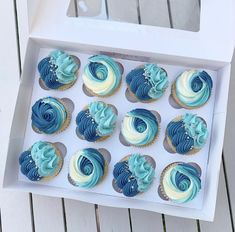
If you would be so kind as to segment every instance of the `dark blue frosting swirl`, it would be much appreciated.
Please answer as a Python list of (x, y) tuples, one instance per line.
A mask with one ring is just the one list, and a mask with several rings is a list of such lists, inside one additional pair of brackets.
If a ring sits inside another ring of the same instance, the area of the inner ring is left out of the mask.
[(185, 154), (191, 150), (194, 144), (194, 139), (191, 137), (189, 135), (186, 130), (184, 126), (184, 122), (182, 120), (180, 121), (173, 122), (175, 121), (173, 121), (168, 124), (167, 129), (167, 134), (171, 141), (173, 146), (175, 147), (177, 153), (181, 154)]
[(90, 142), (92, 142), (97, 141), (100, 137), (97, 133), (97, 129), (98, 125), (92, 118), (90, 114), (88, 109), (79, 112), (76, 118), (76, 122), (79, 133), (84, 137), (84, 139)]
[(202, 81), (203, 79), (205, 83), (206, 83), (210, 93), (211, 93), (213, 87), (213, 83), (211, 78), (209, 74), (207, 72), (204, 71), (198, 72), (197, 76), (196, 74), (195, 76), (191, 83), (191, 87), (194, 92), (197, 92), (201, 90), (203, 86), (203, 81)]
[(36, 166), (35, 162), (32, 158), (31, 153), (30, 151), (26, 151), (22, 153), (19, 158), (20, 169), (23, 175), (24, 174), (29, 180), (34, 181), (38, 181), (42, 179), (42, 175), (41, 177), (38, 172), (38, 168)]

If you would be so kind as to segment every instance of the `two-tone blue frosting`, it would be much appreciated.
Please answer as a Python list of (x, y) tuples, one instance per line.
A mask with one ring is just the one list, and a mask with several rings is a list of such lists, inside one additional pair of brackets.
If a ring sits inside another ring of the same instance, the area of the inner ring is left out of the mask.
[(77, 79), (76, 74), (79, 68), (78, 64), (75, 61), (72, 57), (63, 51), (58, 50), (54, 50), (56, 51), (51, 52), (49, 56), (41, 60), (38, 65), (38, 70), (40, 74), (41, 79), (42, 79), (47, 87), (51, 89), (57, 89), (65, 85), (67, 85), (72, 83)]
[(86, 65), (84, 69), (83, 78), (84, 83), (87, 88), (92, 91), (95, 95), (102, 96), (107, 96), (111, 94), (119, 87), (121, 80), (121, 74), (122, 76), (121, 70), (118, 64), (111, 57), (104, 55), (96, 55), (89, 58), (89, 64)]
[(41, 132), (47, 134), (52, 134), (59, 131), (61, 129), (67, 118), (67, 114), (65, 106), (58, 100), (55, 98), (51, 97), (47, 97), (47, 98), (40, 99), (33, 105), (32, 110), (31, 121), (32, 119), (32, 126)]
[(212, 80), (210, 76), (207, 72), (203, 71), (189, 70), (190, 71), (185, 71), (176, 79), (175, 86), (175, 94), (177, 98), (177, 100), (185, 106), (190, 108), (199, 107), (205, 104), (209, 99), (211, 95), (213, 84)]
[(80, 151), (79, 151), (71, 157), (69, 167), (69, 176), (71, 179), (74, 185), (84, 188), (91, 188), (98, 184), (103, 177), (105, 173), (105, 160), (102, 154), (96, 149), (91, 148), (87, 148)]
[(126, 82), (129, 87), (129, 90), (135, 95), (138, 100), (143, 101), (148, 101), (152, 99), (159, 99), (164, 93), (169, 84), (168, 77), (166, 71), (158, 66), (154, 64), (145, 64), (144, 67), (139, 67), (131, 71), (126, 77)]
[(76, 119), (77, 129), (82, 136), (83, 136), (85, 140), (92, 142), (96, 141), (102, 137), (108, 136), (112, 134), (115, 128), (117, 118), (117, 114), (116, 114), (111, 106), (101, 101), (97, 101), (90, 103), (86, 109), (79, 112)]
[(128, 144), (136, 146), (144, 146), (153, 142), (153, 141), (156, 137), (159, 131), (159, 124), (157, 120), (155, 115), (150, 111), (145, 109), (134, 109), (126, 114), (123, 120), (121, 130), (122, 135)]
[(25, 175), (29, 180), (34, 181), (38, 181), (46, 177), (50, 177), (56, 175), (59, 170), (59, 166), (58, 165), (62, 162), (61, 158), (57, 153), (55, 148), (51, 143), (39, 141), (39, 142), (34, 143), (30, 149), (22, 153), (19, 158), (20, 169), (23, 175)]
[(195, 148), (196, 149), (201, 149), (204, 145), (206, 142), (208, 136), (208, 132), (206, 123), (201, 118), (196, 115), (188, 113), (185, 113), (180, 120), (176, 120), (169, 123), (166, 130), (167, 130), (167, 135), (175, 149), (177, 153), (182, 154), (186, 154)]
[(148, 190), (154, 179), (155, 173), (154, 168), (148, 162), (143, 155), (137, 153), (129, 156), (127, 160), (119, 162), (114, 166), (113, 174), (116, 185), (121, 189), (123, 194), (128, 197), (132, 197), (137, 195), (140, 192), (145, 192)]
[(201, 188), (201, 182), (199, 170), (198, 170), (193, 166), (189, 164), (185, 163), (176, 163), (169, 165), (163, 173), (162, 175), (161, 186), (163, 191), (168, 198), (172, 201), (176, 203), (185, 203), (191, 201), (196, 197), (198, 193)]

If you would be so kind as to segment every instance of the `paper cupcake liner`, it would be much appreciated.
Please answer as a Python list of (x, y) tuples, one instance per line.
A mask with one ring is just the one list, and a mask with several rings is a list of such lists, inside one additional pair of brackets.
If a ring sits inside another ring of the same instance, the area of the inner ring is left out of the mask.
[[(192, 149), (186, 153), (185, 154), (181, 154), (176, 152), (176, 149), (172, 143), (170, 138), (169, 137), (167, 133), (167, 129), (166, 128), (165, 134), (165, 138), (164, 142), (166, 142), (169, 147), (172, 151), (171, 153), (176, 153), (182, 155), (193, 155), (200, 151), (202, 148), (200, 149), (192, 147), (194, 148)], [(170, 122), (176, 122), (182, 120), (182, 116), (178, 116), (175, 118)], [(203, 120), (206, 125), (206, 121), (202, 118), (198, 116), (201, 120)], [(165, 150), (167, 150), (169, 152), (166, 147), (164, 145)]]

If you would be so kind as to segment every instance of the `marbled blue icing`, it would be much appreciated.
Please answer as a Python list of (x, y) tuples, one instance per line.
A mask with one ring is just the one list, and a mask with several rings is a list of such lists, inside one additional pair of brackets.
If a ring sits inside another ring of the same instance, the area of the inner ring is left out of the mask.
[(57, 170), (58, 169), (58, 165), (61, 160), (61, 158), (56, 154), (56, 150), (55, 149), (50, 143), (44, 142), (39, 141), (39, 142), (34, 143), (30, 150), (24, 152), (20, 155), (19, 159), (19, 163), (21, 167), (20, 169), (23, 175), (24, 174), (29, 180), (34, 181), (38, 181), (45, 177), (53, 176)]
[(128, 85), (132, 93), (134, 93), (137, 98), (141, 101), (147, 101), (153, 99), (158, 99), (162, 96), (169, 84), (167, 73), (161, 68), (154, 64), (147, 64), (143, 67), (137, 68), (131, 71), (126, 77), (126, 82)]
[(65, 108), (63, 104), (61, 103), (56, 99), (51, 97), (47, 97), (47, 98), (40, 99), (33, 105), (32, 110), (32, 117), (31, 115), (32, 122), (32, 126), (36, 128), (40, 131), (46, 134), (52, 134), (60, 130), (60, 129), (63, 125), (67, 117), (66, 109)]
[(76, 73), (79, 67), (72, 57), (67, 54), (63, 51), (55, 50), (47, 57), (41, 60), (38, 65), (38, 70), (42, 79), (47, 87), (51, 89), (57, 89), (62, 86), (64, 85), (73, 83), (76, 79)]
[(189, 152), (192, 148), (200, 149), (203, 147), (206, 142), (207, 137), (208, 135), (208, 131), (206, 125), (203, 120), (195, 115), (186, 113), (182, 118), (182, 120), (170, 122), (167, 127), (167, 134), (176, 150), (177, 153), (181, 154), (185, 154)]
[(122, 161), (115, 164), (113, 172), (114, 179), (118, 188), (120, 188), (125, 196), (130, 197), (136, 196), (139, 192), (146, 192), (150, 186), (153, 180), (154, 176), (154, 170), (151, 166), (145, 159), (144, 157), (139, 154), (132, 154), (128, 159), (127, 161)]
[(93, 142), (99, 139), (103, 136), (107, 136), (112, 134), (115, 128), (117, 117), (117, 116), (113, 111), (112, 107), (103, 102), (99, 101), (97, 101), (89, 104), (88, 109), (81, 111), (77, 116), (76, 121), (79, 133), (88, 141)]

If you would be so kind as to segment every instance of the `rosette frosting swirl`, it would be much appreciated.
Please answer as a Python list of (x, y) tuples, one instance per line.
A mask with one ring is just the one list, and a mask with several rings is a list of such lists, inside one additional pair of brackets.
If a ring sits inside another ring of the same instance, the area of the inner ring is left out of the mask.
[(166, 71), (163, 69), (154, 64), (145, 64), (144, 67), (139, 67), (131, 71), (126, 77), (126, 82), (129, 87), (129, 90), (135, 95), (138, 100), (143, 101), (148, 101), (152, 99), (159, 99), (164, 93), (169, 84), (168, 77)]
[(76, 154), (71, 157), (69, 167), (69, 176), (71, 179), (74, 185), (84, 188), (91, 188), (98, 184), (98, 183), (103, 177), (105, 173), (105, 160), (102, 154), (96, 149), (91, 148), (87, 148), (77, 152)]
[(42, 79), (47, 87), (51, 89), (57, 89), (64, 85), (71, 84), (77, 79), (76, 74), (79, 68), (78, 64), (75, 62), (74, 58), (63, 51), (58, 50), (54, 50), (56, 51), (51, 52), (49, 56), (41, 60), (38, 65), (38, 70)]
[(156, 137), (159, 131), (159, 124), (155, 116), (151, 111), (144, 109), (134, 109), (126, 114), (123, 120), (122, 125), (121, 132), (124, 138), (130, 145), (139, 146), (143, 146), (152, 143), (153, 141)]
[(77, 129), (82, 136), (83, 136), (85, 140), (92, 142), (96, 141), (102, 137), (104, 137), (108, 136), (112, 134), (115, 128), (117, 118), (117, 114), (114, 111), (111, 105), (109, 105), (101, 101), (97, 101), (90, 103), (87, 108), (81, 111), (77, 116), (76, 121), (77, 125)]
[(140, 192), (146, 192), (149, 188), (152, 182), (153, 182), (154, 176), (155, 175), (154, 168), (148, 162), (143, 155), (137, 153), (129, 156), (127, 160), (122, 161), (115, 164), (113, 172), (114, 180), (117, 186), (121, 189), (123, 194), (128, 197), (132, 197), (137, 195)]
[(121, 80), (121, 71), (119, 65), (110, 57), (103, 55), (96, 55), (89, 58), (90, 63), (86, 65), (84, 71), (83, 76), (83, 80), (86, 87), (90, 90), (96, 95), (101, 96), (106, 96), (111, 94), (119, 87)]
[(165, 171), (163, 171), (161, 183), (162, 190), (169, 199), (176, 203), (183, 203), (188, 202), (194, 199), (198, 193), (201, 188), (201, 183), (200, 174), (198, 170), (193, 166), (189, 164), (183, 163), (176, 163), (167, 167)]
[(172, 144), (175, 148), (177, 153), (181, 154), (185, 154), (189, 152), (191, 150), (195, 148), (196, 149), (200, 149), (205, 145), (208, 135), (208, 131), (207, 126), (204, 120), (196, 115), (188, 113), (184, 114), (179, 120), (174, 120), (168, 124), (167, 129), (167, 135), (169, 139), (170, 139)]
[(34, 181), (38, 181), (42, 179), (42, 178), (54, 176), (59, 170), (59, 166), (62, 161), (62, 157), (58, 155), (54, 146), (47, 142), (44, 142), (40, 141), (35, 143), (34, 143), (30, 149), (22, 153), (19, 158), (19, 163), (21, 167), (20, 169), (23, 175), (24, 174), (29, 180)]
[(205, 104), (209, 99), (211, 95), (213, 84), (212, 80), (208, 73), (204, 71), (200, 71), (190, 70), (191, 71), (186, 71), (181, 74), (176, 80), (175, 85), (175, 91), (177, 99), (184, 105), (187, 107), (199, 107)]
[(60, 130), (65, 122), (67, 117), (67, 114), (65, 106), (58, 100), (55, 98), (51, 97), (47, 97), (47, 98), (40, 99), (33, 105), (32, 110), (32, 117), (31, 115), (32, 122), (32, 126), (41, 132), (45, 133), (46, 134), (52, 134)]

